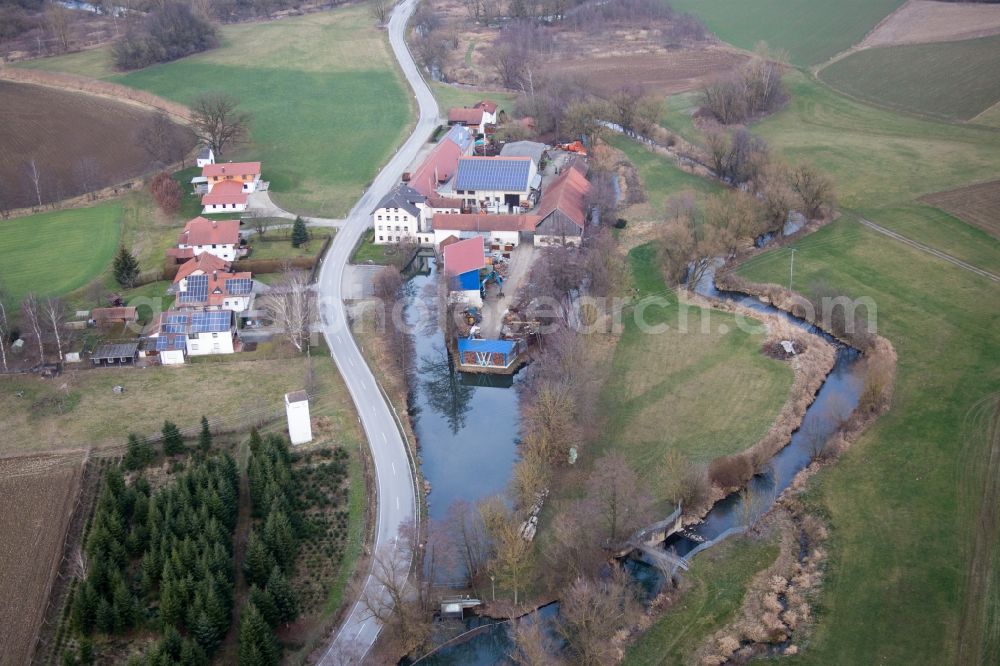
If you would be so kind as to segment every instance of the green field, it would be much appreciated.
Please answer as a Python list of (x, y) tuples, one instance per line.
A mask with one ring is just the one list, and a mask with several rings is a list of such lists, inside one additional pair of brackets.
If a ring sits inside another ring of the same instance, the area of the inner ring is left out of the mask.
[[(657, 333), (643, 332), (629, 312), (624, 318), (625, 327), (613, 357), (611, 379), (606, 386), (603, 399), (608, 433), (615, 433), (608, 443), (629, 458), (635, 469), (654, 474), (668, 450), (678, 451), (691, 462), (706, 464), (716, 457), (746, 450), (763, 437), (789, 396), (794, 373), (787, 364), (768, 358), (760, 352), (765, 335), (738, 330), (734, 315), (717, 311), (688, 307), (686, 330), (682, 327), (676, 294), (666, 289), (652, 245), (643, 245), (630, 252), (630, 261), (637, 297), (661, 296), (670, 306), (648, 308), (643, 316), (649, 325), (668, 324), (668, 331)], [(702, 332), (702, 316), (708, 317), (710, 332)]]
[(489, 99), (498, 103), (499, 108), (511, 114), (517, 94), (507, 91), (480, 91), (461, 88), (438, 82), (430, 82), (431, 89), (441, 109), (442, 115), (446, 115), (449, 108), (461, 106), (470, 106), (483, 99)]
[(850, 208), (880, 206), (910, 201), (919, 195), (995, 178), (1000, 168), (1000, 133), (986, 128), (954, 125), (902, 115), (854, 101), (799, 73), (793, 73), (785, 77), (792, 100), (786, 108), (754, 125), (752, 131), (762, 136), (789, 161), (807, 160), (832, 174), (836, 182), (839, 204)]
[[(899, 373), (893, 407), (840, 461), (816, 478), (809, 501), (828, 517), (832, 527), (831, 562), (816, 637), (800, 659), (807, 664), (862, 664), (954, 663), (962, 607), (966, 597), (967, 543), (977, 528), (979, 512), (992, 500), (979, 495), (980, 506), (964, 507), (958, 503), (967, 464), (975, 467), (984, 451), (964, 448), (967, 437), (962, 430), (967, 413), (976, 402), (1000, 388), (1000, 286), (867, 230), (847, 217), (796, 243), (796, 285), (826, 284), (853, 297), (870, 296), (878, 303), (878, 331), (893, 342), (899, 356)], [(741, 273), (756, 281), (783, 281), (788, 273), (784, 255), (770, 253), (752, 261)], [(1000, 264), (1000, 251), (993, 251), (991, 266)], [(964, 253), (984, 253), (986, 249), (970, 247)], [(977, 244), (955, 237), (953, 244)]]
[(850, 95), (890, 108), (952, 120), (970, 120), (1000, 101), (1000, 35), (964, 41), (887, 47), (863, 50), (840, 60), (821, 70), (820, 76), (825, 82)]
[(120, 201), (84, 208), (44, 213), (0, 222), (0, 285), (17, 301), (31, 291), (42, 296), (61, 295), (80, 288), (101, 275), (108, 267), (118, 246), (123, 214), (123, 205)]
[(240, 99), (242, 108), (254, 114), (251, 142), (224, 158), (262, 160), (264, 179), (270, 181), (272, 197), (281, 206), (294, 212), (329, 217), (343, 217), (405, 135), (412, 119), (412, 99), (397, 72), (387, 44), (363, 6), (274, 21), (223, 26), (223, 46), (211, 51), (126, 74), (114, 74), (99, 58), (107, 49), (36, 61), (35, 66), (92, 75), (148, 91), (185, 104), (206, 91), (225, 91)]
[(744, 596), (755, 574), (769, 566), (778, 555), (778, 547), (772, 542), (749, 540), (741, 537), (729, 540), (697, 556), (685, 578), (691, 587), (672, 608), (649, 629), (626, 652), (624, 662), (627, 666), (664, 666), (690, 663), (694, 652), (704, 640), (726, 623), (732, 621), (742, 604)]
[(723, 187), (715, 181), (692, 174), (682, 170), (669, 158), (652, 152), (636, 142), (623, 136), (614, 135), (607, 138), (609, 144), (622, 151), (637, 170), (647, 199), (654, 212), (660, 215), (664, 214), (666, 198), (683, 191), (691, 190), (700, 194), (708, 194), (723, 191)]
[(761, 40), (773, 47), (787, 50), (792, 64), (803, 66), (819, 64), (858, 42), (880, 21), (902, 4), (904, 0), (842, 0), (835, 2), (820, 0), (670, 0), (671, 6), (678, 10), (691, 13), (701, 18), (710, 29), (723, 40), (745, 49), (751, 49)]

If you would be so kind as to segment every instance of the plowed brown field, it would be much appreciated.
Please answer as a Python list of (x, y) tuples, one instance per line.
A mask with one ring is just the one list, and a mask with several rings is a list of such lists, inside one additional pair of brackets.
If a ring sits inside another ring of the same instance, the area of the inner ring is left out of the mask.
[[(136, 141), (137, 132), (152, 113), (138, 106), (92, 95), (54, 88), (0, 80), (0, 173), (0, 200), (9, 208), (27, 207), (38, 204), (34, 186), (25, 172), (27, 163), (34, 158), (39, 172), (39, 187), (43, 201), (47, 203), (124, 182), (149, 171), (151, 166), (149, 157)], [(194, 137), (178, 125), (175, 131), (192, 146)]]
[(0, 647), (0, 666), (19, 666), (29, 663), (37, 634), (48, 600), (53, 578), (62, 556), (65, 534), (79, 490), (82, 470), (82, 455), (69, 456), (37, 456), (26, 458), (0, 459), (0, 494), (3, 504), (0, 514), (0, 625), (3, 638)]
[(1000, 239), (1000, 180), (996, 180), (947, 191), (935, 193), (921, 197), (920, 200), (959, 218), (969, 224), (981, 229), (995, 237)]

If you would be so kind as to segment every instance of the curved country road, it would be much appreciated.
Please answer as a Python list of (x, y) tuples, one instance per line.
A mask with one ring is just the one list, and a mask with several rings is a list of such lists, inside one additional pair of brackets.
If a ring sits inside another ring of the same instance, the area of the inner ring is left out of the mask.
[[(374, 544), (376, 553), (394, 553), (400, 567), (412, 562), (411, 553), (398, 553), (396, 542), (400, 525), (413, 520), (417, 511), (417, 500), (409, 455), (391, 406), (383, 395), (347, 325), (342, 293), (344, 269), (356, 244), (371, 222), (370, 213), (381, 198), (399, 181), (404, 170), (416, 157), (438, 123), (439, 110), (436, 101), (417, 68), (404, 40), (407, 23), (417, 4), (417, 0), (405, 0), (395, 8), (388, 25), (389, 40), (401, 70), (415, 94), (419, 109), (419, 118), (412, 134), (379, 173), (371, 186), (352, 209), (329, 249), (318, 277), (323, 333), (333, 358), (348, 388), (368, 440), (374, 463), (377, 488), (377, 521)], [(342, 624), (330, 638), (318, 663), (329, 665), (362, 660), (378, 636), (381, 624), (369, 616), (361, 600), (366, 595), (387, 595), (369, 570), (362, 590)]]

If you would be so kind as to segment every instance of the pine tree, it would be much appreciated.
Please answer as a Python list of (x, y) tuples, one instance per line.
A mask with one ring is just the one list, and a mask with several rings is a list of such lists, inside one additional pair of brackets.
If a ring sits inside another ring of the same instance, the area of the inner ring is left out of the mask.
[(199, 644), (189, 639), (183, 639), (178, 663), (187, 666), (206, 666), (210, 663), (206, 653)]
[(294, 562), (297, 550), (297, 541), (290, 521), (285, 513), (278, 508), (274, 508), (270, 512), (265, 522), (263, 533), (263, 539), (276, 560), (285, 571), (289, 571)]
[(119, 248), (113, 264), (113, 273), (116, 280), (122, 287), (129, 288), (133, 287), (139, 275), (139, 265), (137, 260), (126, 247), (122, 244)]
[(191, 632), (195, 639), (207, 654), (212, 654), (219, 645), (221, 638), (218, 630), (206, 611), (202, 610), (195, 619), (190, 628)]
[(128, 438), (126, 453), (123, 459), (122, 463), (125, 469), (130, 470), (138, 470), (147, 466), (153, 459), (153, 451), (151, 446), (145, 440), (134, 434), (130, 434)]
[(256, 532), (252, 531), (249, 538), (244, 564), (244, 570), (248, 582), (261, 586), (265, 585), (272, 569), (275, 565), (275, 559), (262, 539), (258, 536)]
[(212, 442), (212, 436), (209, 427), (207, 418), (204, 415), (201, 420), (201, 431), (200, 431), (198, 444), (199, 448), (202, 452), (206, 452), (211, 448)]
[(173, 423), (169, 421), (165, 421), (162, 430), (163, 453), (168, 456), (183, 453), (185, 449), (183, 438), (177, 426)]
[(266, 590), (273, 600), (277, 610), (278, 623), (288, 623), (296, 618), (300, 610), (298, 599), (292, 586), (279, 567), (275, 566), (272, 571), (267, 584)]
[(101, 597), (98, 602), (95, 620), (95, 625), (97, 630), (102, 633), (110, 633), (114, 630), (115, 620), (115, 616), (113, 607), (110, 601), (105, 597)]
[(88, 636), (93, 630), (98, 602), (97, 594), (89, 580), (84, 580), (77, 589), (74, 598), (71, 613), (72, 625), (76, 631)]
[(244, 608), (241, 618), (238, 642), (239, 642), (238, 661), (239, 666), (274, 666), (279, 662), (280, 656), (279, 647), (271, 630), (260, 612), (253, 603), (248, 603)]
[(309, 241), (309, 234), (304, 221), (300, 216), (297, 216), (293, 224), (291, 239), (292, 245), (293, 247), (297, 248)]
[(278, 625), (280, 621), (280, 613), (274, 598), (267, 589), (263, 589), (255, 585), (252, 585), (248, 597), (249, 602), (259, 609), (262, 615), (269, 626), (274, 627)]
[(79, 663), (85, 666), (88, 666), (94, 663), (95, 659), (93, 641), (88, 637), (84, 637), (79, 644)]

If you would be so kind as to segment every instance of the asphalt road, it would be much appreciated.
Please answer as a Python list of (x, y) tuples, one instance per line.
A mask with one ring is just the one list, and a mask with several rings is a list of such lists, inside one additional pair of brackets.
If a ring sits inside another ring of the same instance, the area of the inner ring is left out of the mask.
[[(318, 278), (324, 337), (354, 402), (369, 443), (374, 463), (377, 491), (377, 523), (374, 544), (375, 552), (397, 552), (401, 566), (408, 566), (411, 553), (398, 551), (396, 543), (400, 525), (413, 520), (417, 510), (415, 487), (408, 454), (391, 405), (383, 395), (346, 324), (345, 309), (342, 297), (344, 271), (354, 246), (370, 224), (370, 213), (378, 202), (400, 179), (403, 172), (414, 159), (439, 122), (439, 111), (436, 101), (415, 65), (404, 40), (407, 22), (415, 9), (417, 0), (407, 0), (396, 6), (388, 25), (390, 43), (401, 70), (412, 88), (419, 108), (419, 117), (413, 133), (380, 172), (370, 187), (351, 211), (328, 251)], [(363, 590), (351, 608), (350, 613), (331, 637), (318, 664), (331, 665), (361, 660), (377, 638), (382, 626), (367, 613), (361, 598), (387, 598), (386, 594), (369, 570)]]

